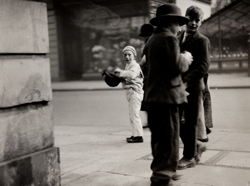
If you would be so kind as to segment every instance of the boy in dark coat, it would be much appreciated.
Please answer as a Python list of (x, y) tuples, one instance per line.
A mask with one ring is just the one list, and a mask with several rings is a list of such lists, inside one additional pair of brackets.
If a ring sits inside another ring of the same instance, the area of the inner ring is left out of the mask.
[(153, 34), (149, 39), (146, 44), (143, 52), (146, 57), (146, 61), (148, 65), (148, 73), (145, 92), (145, 100), (148, 104), (148, 123), (151, 133), (151, 146), (153, 158), (151, 165), (151, 169), (153, 172), (151, 178), (151, 186), (157, 185), (172, 186), (179, 184), (175, 182), (176, 176), (176, 172), (179, 156), (179, 116), (178, 105), (187, 101), (186, 97), (185, 86), (182, 81), (181, 74), (187, 70), (192, 61), (192, 57), (190, 53), (181, 54), (177, 36), (180, 26), (186, 24), (189, 20), (189, 19), (181, 15), (181, 10), (174, 4), (166, 4), (157, 8), (156, 17), (150, 20), (151, 25), (157, 26)]
[(208, 38), (198, 32), (201, 25), (204, 13), (201, 9), (195, 6), (192, 6), (187, 9), (186, 13), (186, 17), (190, 20), (186, 25), (186, 31), (182, 33), (179, 37), (180, 50), (183, 52), (187, 51), (191, 53), (193, 57), (193, 61), (188, 70), (188, 71), (183, 74), (183, 82), (187, 84), (187, 89), (186, 89), (189, 94), (187, 98), (188, 100), (188, 104), (186, 104), (180, 109), (184, 111), (185, 121), (186, 122), (180, 125), (180, 136), (182, 140), (184, 145), (184, 149), (183, 156), (178, 164), (178, 169), (183, 169), (195, 166), (198, 162), (202, 152), (206, 150), (206, 148), (204, 144), (197, 141), (197, 129), (199, 129), (198, 133), (200, 138), (206, 138), (206, 132), (204, 110), (204, 91), (206, 91), (207, 84), (204, 78), (207, 77), (210, 63), (210, 43)]

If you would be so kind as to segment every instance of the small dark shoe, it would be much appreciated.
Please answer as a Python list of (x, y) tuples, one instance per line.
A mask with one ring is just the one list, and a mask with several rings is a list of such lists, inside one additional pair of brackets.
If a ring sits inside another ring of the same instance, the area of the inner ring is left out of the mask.
[(201, 142), (208, 142), (209, 140), (209, 138), (206, 138), (202, 139), (197, 139)]
[(190, 159), (186, 159), (184, 156), (180, 161), (179, 159), (177, 170), (182, 170), (187, 168), (191, 168), (196, 166), (196, 163), (195, 158)]
[(142, 143), (143, 141), (143, 140), (142, 136), (138, 136), (128, 139), (127, 140), (128, 143)]
[(151, 186), (181, 186), (180, 183), (179, 183), (172, 179), (168, 180), (157, 180), (151, 181)]
[(182, 176), (181, 174), (176, 174), (172, 176), (171, 179), (175, 181), (180, 180)]
[(127, 140), (131, 139), (135, 136), (132, 136), (127, 138), (125, 139)]

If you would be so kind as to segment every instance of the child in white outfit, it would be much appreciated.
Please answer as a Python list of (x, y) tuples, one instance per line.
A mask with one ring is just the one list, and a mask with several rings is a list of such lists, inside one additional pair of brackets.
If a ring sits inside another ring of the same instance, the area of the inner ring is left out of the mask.
[(125, 81), (123, 81), (123, 87), (126, 91), (127, 101), (128, 99), (129, 105), (129, 116), (130, 122), (132, 126), (132, 136), (128, 138), (127, 137), (127, 142), (130, 143), (136, 143), (143, 142), (143, 131), (141, 119), (139, 115), (140, 110), (144, 92), (142, 88), (143, 86), (143, 74), (141, 70), (140, 66), (135, 60), (137, 53), (134, 47), (130, 46), (126, 46), (123, 50), (123, 59), (124, 59), (126, 63), (125, 70), (122, 70), (118, 68), (114, 71), (116, 75), (125, 79)]

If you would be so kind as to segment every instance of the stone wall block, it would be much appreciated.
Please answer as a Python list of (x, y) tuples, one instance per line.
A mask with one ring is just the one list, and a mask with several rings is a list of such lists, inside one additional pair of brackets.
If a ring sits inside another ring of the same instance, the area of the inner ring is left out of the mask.
[(0, 26), (1, 24), (0, 33), (0, 53), (49, 53), (49, 43), (48, 28), (47, 11), (46, 4), (42, 3), (29, 1), (11, 0), (0, 0)]
[(35, 57), (31, 58), (9, 59), (11, 58), (4, 59), (0, 59), (0, 108), (4, 108), (29, 103), (35, 102), (48, 101), (52, 100), (52, 94), (50, 72), (50, 67), (49, 58)]
[(0, 185), (3, 186), (60, 186), (60, 174), (59, 149), (55, 147), (44, 150), (15, 159), (1, 163), (0, 164)]
[(8, 160), (31, 153), (48, 148), (52, 147), (54, 144), (54, 137), (52, 115), (52, 105), (38, 103), (40, 104), (30, 104), (17, 107), (10, 108), (4, 109), (0, 109), (0, 162)]

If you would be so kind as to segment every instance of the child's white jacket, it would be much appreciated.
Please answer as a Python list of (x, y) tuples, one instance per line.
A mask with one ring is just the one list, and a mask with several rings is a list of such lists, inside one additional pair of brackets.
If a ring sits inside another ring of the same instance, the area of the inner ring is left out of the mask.
[(144, 77), (139, 64), (134, 60), (129, 64), (128, 63), (125, 67), (125, 70), (122, 70), (120, 73), (120, 77), (124, 78), (126, 80), (123, 83), (123, 88), (127, 89), (130, 88), (134, 88), (132, 89), (139, 93), (143, 93), (143, 88), (142, 90), (143, 84), (143, 79)]

